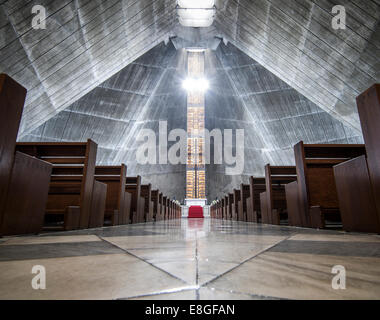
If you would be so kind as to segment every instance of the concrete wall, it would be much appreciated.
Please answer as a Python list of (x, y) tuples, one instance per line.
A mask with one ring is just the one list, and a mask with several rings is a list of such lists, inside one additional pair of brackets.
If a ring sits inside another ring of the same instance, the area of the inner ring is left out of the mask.
[[(136, 150), (142, 143), (137, 141), (137, 134), (143, 129), (151, 129), (156, 133), (158, 141), (159, 121), (167, 121), (168, 131), (177, 128), (186, 129), (186, 93), (182, 88), (182, 80), (186, 75), (185, 70), (186, 62), (184, 50), (176, 50), (171, 43), (166, 44), (162, 43), (95, 88), (89, 93), (27, 135), (23, 136), (20, 140), (25, 141), (84, 141), (89, 138), (98, 143), (97, 163), (105, 165), (118, 165), (126, 162), (128, 175), (141, 175), (143, 183), (151, 183), (154, 189), (158, 188), (170, 197), (182, 201), (185, 195), (185, 165), (140, 165), (136, 163)], [(168, 144), (169, 148), (173, 142)]]
[[(222, 43), (216, 51), (208, 51), (206, 59), (206, 70), (207, 76), (210, 81), (210, 89), (206, 95), (206, 126), (210, 131), (215, 128), (223, 129), (244, 129), (245, 135), (245, 164), (243, 174), (235, 176), (225, 176), (225, 165), (210, 165), (206, 167), (207, 191), (208, 200), (212, 200), (235, 187), (239, 187), (241, 182), (247, 183), (250, 175), (263, 176), (265, 164), (270, 163), (274, 165), (294, 165), (293, 146), (302, 140), (306, 143), (363, 143), (362, 136), (353, 129), (339, 121), (291, 87), (230, 43), (226, 46)], [(211, 141), (211, 154), (213, 154), (213, 141)]]

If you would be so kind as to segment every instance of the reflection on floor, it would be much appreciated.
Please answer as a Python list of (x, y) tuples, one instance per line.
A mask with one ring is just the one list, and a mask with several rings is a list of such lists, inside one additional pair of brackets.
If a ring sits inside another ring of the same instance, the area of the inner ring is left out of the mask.
[[(239, 299), (380, 299), (380, 237), (376, 235), (354, 234), (252, 224), (248, 223), (202, 219), (182, 220), (143, 224), (33, 236), (4, 238), (0, 239), (0, 299), (224, 299), (228, 300)], [(44, 266), (46, 271), (46, 290), (33, 290), (31, 283), (33, 278), (32, 269), (35, 265)], [(346, 271), (346, 290), (336, 290), (332, 288), (333, 277), (332, 268), (337, 265), (344, 266)]]

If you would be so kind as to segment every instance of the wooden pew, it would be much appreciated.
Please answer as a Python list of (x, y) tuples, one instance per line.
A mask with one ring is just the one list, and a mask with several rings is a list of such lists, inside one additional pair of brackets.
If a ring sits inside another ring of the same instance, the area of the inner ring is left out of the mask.
[(173, 219), (173, 200), (170, 199), (168, 206), (169, 206), (169, 210), (168, 219), (171, 220)]
[(380, 131), (379, 127), (380, 115), (380, 84), (376, 84), (357, 98), (357, 104), (366, 150), (367, 157), (364, 155), (349, 161), (340, 164), (334, 167), (334, 172), (341, 215), (344, 230), (348, 231), (365, 232), (373, 232), (380, 233), (380, 138)]
[(228, 193), (227, 196), (228, 200), (227, 201), (227, 214), (228, 220), (232, 220), (233, 216), (232, 217), (233, 209), (233, 203), (234, 197), (233, 193)]
[(227, 212), (227, 203), (226, 196), (224, 196), (223, 198), (222, 196), (223, 204), (223, 220), (228, 220), (227, 217), (228, 219)]
[(159, 195), (158, 206), (157, 212), (156, 221), (160, 221), (164, 219), (163, 212), (163, 206), (164, 208), (163, 201), (163, 195), (160, 191)]
[(246, 200), (247, 214), (247, 221), (249, 222), (253, 222), (257, 223), (261, 221), (261, 213), (260, 194), (266, 191), (266, 189), (265, 178), (260, 178), (250, 177), (249, 182), (250, 182), (249, 186), (250, 186), (249, 196)]
[(224, 220), (229, 220), (228, 211), (228, 196), (225, 196), (223, 197), (224, 201)]
[(147, 184), (149, 185), (142, 185), (141, 188), (141, 197), (143, 197), (145, 199), (144, 204), (144, 221), (147, 222), (152, 222), (153, 220), (153, 213), (154, 203), (152, 202), (151, 193), (151, 184)]
[(240, 189), (240, 197), (238, 203), (238, 220), (246, 222), (247, 220), (247, 199), (250, 198), (250, 185), (241, 184)]
[(166, 217), (167, 211), (167, 196), (163, 196), (162, 199), (162, 205), (161, 212), (162, 220), (166, 220), (168, 218)]
[(268, 163), (265, 167), (265, 175), (266, 191), (260, 194), (260, 201), (261, 209), (262, 223), (269, 224), (280, 225), (280, 221), (288, 220), (287, 205), (286, 201), (285, 186), (297, 180), (296, 167), (294, 166), (270, 166)]
[(118, 225), (128, 224), (130, 219), (131, 194), (127, 192), (125, 188), (127, 173), (127, 168), (125, 164), (120, 165), (122, 166), (96, 166), (95, 171), (95, 180), (107, 185), (106, 205), (104, 217), (104, 225), (109, 225), (113, 226)]
[(179, 219), (179, 207), (177, 203), (178, 202), (174, 202), (174, 219)]
[(224, 198), (221, 198), (219, 201), (219, 219), (222, 220), (223, 220), (224, 210)]
[(175, 203), (176, 211), (176, 219), (180, 219), (181, 217), (181, 208), (179, 204), (177, 203)]
[(233, 192), (233, 196), (232, 213), (232, 220), (234, 221), (238, 221), (238, 214), (239, 204), (240, 194), (240, 190), (236, 189), (234, 189)]
[(369, 232), (380, 232), (379, 224), (376, 209), (376, 205), (369, 174), (366, 157), (362, 156), (340, 164), (334, 167), (334, 172), (340, 211), (344, 231)]
[(299, 202), (298, 191), (298, 185), (297, 181), (295, 181), (286, 185), (285, 186), (285, 190), (287, 207), (288, 215), (288, 225), (291, 226), (302, 226), (301, 214), (300, 211), (298, 203)]
[(49, 192), (45, 216), (46, 230), (56, 230), (60, 229), (71, 230), (80, 228), (99, 227), (103, 225), (105, 203), (106, 199), (106, 185), (94, 179), (97, 148), (97, 144), (90, 139), (86, 142), (24, 142), (16, 144), (16, 150), (53, 164), (53, 168), (50, 181)]
[(144, 216), (145, 200), (141, 195), (141, 176), (138, 176), (134, 177), (127, 177), (126, 180), (126, 192), (130, 193), (131, 195), (130, 218), (130, 223), (140, 223), (144, 222)]
[(181, 207), (177, 202), (176, 205), (176, 219), (181, 219)]
[(175, 203), (174, 205), (174, 200), (171, 200), (170, 206), (171, 208), (171, 219), (174, 219), (175, 218), (174, 211), (174, 207)]
[(324, 145), (316, 144), (304, 144), (301, 140), (294, 148), (296, 162), (298, 203), (296, 204), (288, 204), (289, 208), (299, 205), (296, 211), (300, 216), (294, 217), (295, 212), (288, 211), (291, 220), (301, 222), (299, 226), (306, 227), (323, 228), (327, 226), (327, 222), (331, 222), (332, 227), (341, 221), (340, 216), (338, 198), (334, 176), (333, 167), (341, 163), (365, 154), (365, 150), (364, 145), (356, 145), (328, 144)]
[(380, 84), (375, 84), (357, 98), (357, 103), (360, 120), (367, 153), (367, 159), (372, 188), (376, 203), (379, 224), (380, 222), (380, 149), (379, 145), (380, 129), (379, 125), (380, 113)]
[(153, 214), (152, 221), (158, 221), (158, 217), (160, 210), (159, 196), (160, 194), (159, 190), (152, 190), (151, 193), (151, 199), (153, 203)]
[(19, 152), (15, 152), (15, 146), (25, 99), (27, 90), (11, 78), (4, 74), (0, 74), (0, 236), (35, 233), (40, 232), (43, 226), (45, 210), (48, 194), (49, 184), (52, 165), (48, 163)]
[(165, 210), (165, 220), (170, 220), (170, 203), (171, 199), (168, 197), (166, 197)]

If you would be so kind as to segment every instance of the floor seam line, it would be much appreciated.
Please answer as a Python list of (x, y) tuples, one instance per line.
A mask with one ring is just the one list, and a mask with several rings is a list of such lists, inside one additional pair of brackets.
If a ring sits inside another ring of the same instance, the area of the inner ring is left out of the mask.
[(101, 237), (102, 240), (123, 251), (123, 252), (132, 256), (139, 260), (144, 262), (148, 264), (156, 269), (161, 271), (174, 278), (182, 282), (187, 285), (192, 286), (184, 280), (168, 272), (167, 271), (160, 268), (148, 261), (140, 257), (139, 257), (125, 249), (122, 248), (108, 241)]
[(268, 296), (257, 294), (248, 293), (231, 290), (217, 288), (213, 288), (211, 289), (207, 287), (205, 287), (205, 289), (218, 291), (228, 293), (243, 295), (246, 295), (252, 297), (258, 297), (266, 299), (286, 300), (291, 300), (293, 299), (282, 298), (280, 297)]
[(271, 249), (275, 247), (284, 241), (286, 241), (293, 236), (288, 236), (288, 237), (278, 242), (264, 250), (245, 260), (240, 263), (236, 266), (230, 269), (214, 278), (206, 282), (199, 287), (204, 287), (214, 281), (236, 269), (245, 263), (250, 261)]
[(148, 297), (153, 296), (157, 296), (165, 294), (172, 294), (190, 291), (196, 290), (198, 289), (192, 288), (182, 288), (184, 289), (172, 290), (164, 290), (160, 292), (156, 292), (149, 294), (143, 294), (134, 296), (119, 298), (115, 299), (117, 300), (127, 300), (137, 298)]

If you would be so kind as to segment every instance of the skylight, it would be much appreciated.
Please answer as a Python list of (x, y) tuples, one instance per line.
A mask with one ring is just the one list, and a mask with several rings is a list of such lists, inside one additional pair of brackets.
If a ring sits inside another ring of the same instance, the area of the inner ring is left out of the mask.
[(215, 14), (215, 0), (178, 0), (177, 11), (179, 18), (180, 24), (186, 27), (207, 27), (211, 26), (214, 20)]

